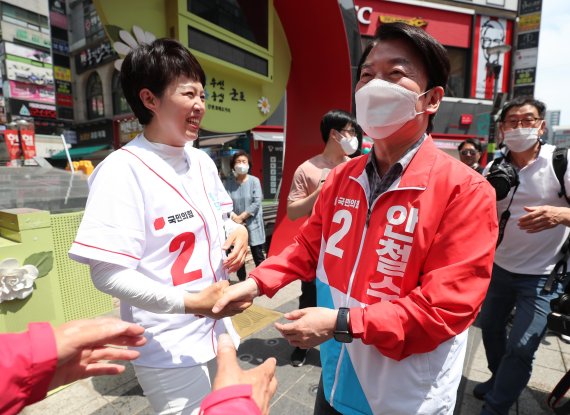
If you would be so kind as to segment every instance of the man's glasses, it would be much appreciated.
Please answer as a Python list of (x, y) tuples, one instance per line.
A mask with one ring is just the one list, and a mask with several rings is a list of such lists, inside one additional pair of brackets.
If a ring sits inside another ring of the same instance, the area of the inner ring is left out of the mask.
[(541, 118), (530, 117), (526, 117), (522, 119), (517, 119), (513, 118), (511, 119), (507, 119), (501, 123), (513, 129), (517, 128), (519, 124), (524, 128), (528, 128), (533, 127), (536, 123), (538, 121), (543, 119)]
[(475, 150), (465, 149), (460, 151), (460, 154), (464, 156), (472, 156), (476, 155), (477, 151)]

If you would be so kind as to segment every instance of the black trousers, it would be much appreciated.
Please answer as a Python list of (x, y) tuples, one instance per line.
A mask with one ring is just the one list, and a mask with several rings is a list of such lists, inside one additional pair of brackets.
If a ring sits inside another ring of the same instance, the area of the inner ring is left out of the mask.
[[(251, 253), (256, 267), (265, 260), (265, 255), (263, 251), (263, 244), (254, 246), (250, 246)], [(239, 281), (244, 281), (246, 277), (246, 272), (245, 263), (239, 270), (238, 268), (237, 274)]]
[(317, 392), (314, 409), (314, 415), (343, 415), (333, 408), (328, 402), (325, 397), (324, 392), (322, 376), (321, 376)]
[(315, 280), (309, 282), (301, 281), (301, 294), (299, 298), (299, 309), (311, 307), (316, 307), (317, 303), (316, 294), (316, 285)]

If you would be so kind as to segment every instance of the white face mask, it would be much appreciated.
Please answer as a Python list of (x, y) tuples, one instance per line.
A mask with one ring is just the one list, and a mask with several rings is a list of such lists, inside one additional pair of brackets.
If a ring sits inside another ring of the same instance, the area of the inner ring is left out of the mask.
[(534, 145), (535, 145), (539, 138), (538, 134), (539, 130), (538, 128), (520, 128), (516, 129), (503, 131), (504, 140), (504, 144), (508, 147), (508, 149), (514, 152), (523, 152), (529, 149)]
[(373, 79), (355, 93), (355, 97), (357, 122), (370, 137), (377, 140), (386, 138), (401, 128), (404, 124), (423, 112), (416, 112), (415, 106), (418, 99), (429, 91), (419, 94), (402, 87), (396, 84), (379, 79)]
[(236, 174), (241, 174), (239, 175), (247, 174), (249, 169), (249, 165), (245, 164), (236, 164), (234, 167), (234, 172), (235, 170)]
[(356, 151), (358, 147), (358, 140), (356, 136), (351, 136), (349, 137), (341, 137), (339, 143), (342, 149), (347, 156), (351, 155), (356, 152)]

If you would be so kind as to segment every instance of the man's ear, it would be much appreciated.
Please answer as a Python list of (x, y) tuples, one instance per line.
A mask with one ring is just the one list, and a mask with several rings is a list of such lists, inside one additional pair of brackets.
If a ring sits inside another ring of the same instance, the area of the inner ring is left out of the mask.
[(426, 114), (435, 114), (438, 110), (441, 102), (444, 95), (444, 89), (440, 86), (436, 86), (431, 89), (426, 95), (427, 105), (424, 110)]
[(156, 112), (156, 109), (158, 105), (158, 100), (154, 94), (147, 88), (143, 88), (139, 93), (139, 97), (141, 101), (146, 108), (154, 113)]

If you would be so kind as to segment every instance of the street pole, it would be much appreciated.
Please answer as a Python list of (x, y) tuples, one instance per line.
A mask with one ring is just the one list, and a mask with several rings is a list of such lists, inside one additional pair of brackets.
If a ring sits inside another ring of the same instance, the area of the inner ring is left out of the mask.
[(499, 78), (502, 66), (498, 62), (498, 58), (496, 63), (488, 64), (493, 67), (487, 69), (492, 71), (494, 79), (493, 94), (493, 106), (490, 115), (490, 121), (488, 138), (487, 151), (487, 162), (490, 162), (494, 160), (494, 156), (496, 149), (496, 139), (495, 141), (496, 131), (497, 115), (501, 107), (500, 102), (503, 100), (498, 100), (498, 86)]
[(500, 63), (500, 56), (510, 51), (511, 47), (510, 45), (503, 44), (486, 48), (486, 52), (489, 56), (496, 55), (496, 60), (493, 62), (488, 62), (487, 67), (488, 75), (492, 75), (494, 80), (493, 91), (493, 106), (490, 115), (490, 120), (488, 141), (487, 148), (487, 161), (493, 161), (496, 148), (496, 142), (495, 138), (496, 132), (496, 118), (502, 106), (503, 94), (498, 92), (498, 86), (499, 78), (502, 66)]

